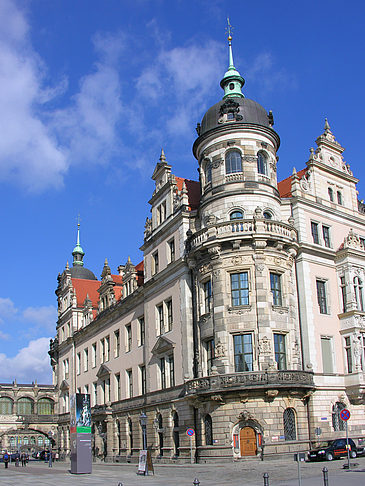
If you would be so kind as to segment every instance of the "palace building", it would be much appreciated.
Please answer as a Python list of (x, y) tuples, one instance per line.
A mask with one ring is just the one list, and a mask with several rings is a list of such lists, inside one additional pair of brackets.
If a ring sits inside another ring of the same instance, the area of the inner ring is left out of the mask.
[(190, 461), (190, 440), (185, 431), (191, 427), (195, 432), (192, 442), (196, 460), (202, 462), (217, 459), (231, 460), (258, 455), (305, 450), (315, 441), (343, 436), (345, 424), (338, 413), (344, 408), (350, 409), (349, 435), (356, 440), (365, 436), (365, 304), (364, 299), (365, 263), (365, 206), (358, 199), (356, 185), (358, 181), (343, 157), (343, 150), (327, 122), (303, 168), (279, 183), (277, 179), (277, 154), (281, 140), (275, 130), (273, 114), (243, 95), (244, 80), (233, 64), (231, 40), (229, 36), (229, 66), (221, 82), (224, 97), (207, 111), (198, 125), (193, 151), (199, 170), (199, 182), (175, 176), (163, 151), (153, 171), (155, 189), (150, 199), (151, 213), (145, 224), (142, 262), (134, 265), (129, 259), (113, 273), (106, 260), (99, 280), (84, 265), (84, 254), (78, 233), (72, 263), (58, 276), (58, 311), (57, 334), (49, 349), (58, 399), (58, 446), (63, 454), (70, 453), (69, 398), (74, 392), (88, 393), (91, 397), (94, 456), (110, 461), (131, 461), (142, 447), (141, 413), (147, 415), (147, 445), (154, 459)]

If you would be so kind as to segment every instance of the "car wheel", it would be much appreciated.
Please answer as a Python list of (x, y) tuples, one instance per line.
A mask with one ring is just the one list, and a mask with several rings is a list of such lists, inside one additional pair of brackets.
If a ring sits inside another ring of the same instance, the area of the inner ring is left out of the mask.
[(357, 455), (356, 451), (350, 451), (350, 457), (352, 458), (356, 458), (357, 456)]
[(326, 458), (328, 461), (332, 461), (334, 458), (333, 454), (329, 452), (327, 453), (326, 454)]

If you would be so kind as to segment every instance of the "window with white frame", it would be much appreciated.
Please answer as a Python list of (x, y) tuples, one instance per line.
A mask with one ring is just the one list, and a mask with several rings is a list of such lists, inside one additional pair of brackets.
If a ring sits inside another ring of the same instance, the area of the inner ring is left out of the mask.
[(175, 373), (174, 358), (173, 354), (169, 354), (171, 355), (161, 357), (159, 362), (160, 380), (160, 384), (162, 390), (166, 388), (175, 386)]
[(321, 336), (321, 345), (322, 359), (322, 363), (323, 373), (328, 374), (330, 374), (334, 372), (333, 361), (333, 340), (332, 336)]
[(207, 340), (205, 344), (206, 352), (207, 373), (209, 375), (210, 375), (212, 370), (212, 366), (214, 365), (215, 353), (215, 342), (213, 338), (208, 340)]
[(68, 358), (64, 360), (63, 361), (63, 379), (66, 380), (69, 378), (69, 362)]
[(119, 401), (121, 399), (120, 386), (120, 373), (116, 373), (115, 376), (115, 389), (114, 393), (115, 401)]
[(97, 343), (93, 343), (92, 346), (92, 366), (93, 368), (96, 367), (97, 348)]
[(84, 372), (88, 371), (89, 365), (89, 352), (88, 348), (85, 348), (84, 351), (83, 361), (84, 367)]
[(328, 193), (329, 199), (331, 202), (334, 202), (334, 193), (332, 188), (330, 186), (328, 189)]
[(265, 153), (261, 151), (257, 153), (257, 170), (259, 174), (267, 176), (268, 174), (268, 166), (267, 157)]
[(274, 344), (275, 362), (276, 360), (278, 370), (283, 370), (287, 369), (286, 360), (286, 350), (285, 335), (280, 333), (274, 333)]
[(168, 263), (171, 263), (175, 261), (175, 241), (173, 237), (172, 239), (167, 242), (168, 252)]
[(346, 361), (347, 369), (347, 373), (353, 373), (353, 366), (352, 349), (351, 338), (352, 337), (348, 336), (344, 338), (345, 350)]
[(210, 312), (211, 311), (212, 303), (212, 292), (211, 279), (210, 279), (203, 283), (204, 287), (204, 312), (205, 314)]
[(79, 351), (76, 355), (76, 372), (78, 376), (81, 372), (81, 354)]
[(131, 323), (130, 323), (125, 326), (125, 342), (126, 352), (130, 352), (132, 348), (132, 328)]
[(146, 367), (145, 365), (141, 365), (139, 366), (140, 378), (140, 391), (142, 395), (146, 394), (147, 390), (146, 371)]
[(127, 371), (126, 369), (126, 378), (127, 384), (126, 382), (127, 388), (127, 398), (129, 398), (133, 397), (133, 376), (132, 369), (128, 369)]
[(317, 279), (316, 282), (317, 296), (317, 300), (320, 314), (329, 314), (328, 309), (327, 294), (326, 281)]
[(342, 301), (342, 308), (343, 312), (346, 312), (347, 310), (347, 288), (345, 276), (341, 276), (340, 279), (340, 285)]
[(363, 287), (363, 281), (357, 276), (355, 276), (353, 280), (354, 292), (357, 310), (364, 311)]
[(240, 372), (253, 371), (253, 354), (252, 333), (244, 333), (242, 334), (238, 334), (233, 336), (234, 349), (234, 357), (235, 371)]
[(270, 288), (272, 293), (273, 299), (273, 305), (276, 306), (282, 306), (282, 300), (281, 279), (281, 275), (277, 273), (274, 273), (270, 272)]
[(152, 275), (157, 274), (159, 271), (159, 256), (158, 251), (157, 251), (153, 253), (152, 258)]
[(144, 316), (138, 319), (139, 337), (139, 346), (143, 346), (145, 343), (145, 321)]
[(329, 248), (331, 247), (330, 234), (330, 230), (329, 226), (323, 225), (322, 226), (322, 233), (324, 245)]
[(238, 172), (242, 172), (242, 162), (241, 155), (240, 151), (236, 150), (231, 150), (226, 153), (225, 160), (226, 174), (236, 173)]
[(315, 222), (312, 221), (311, 224), (311, 230), (313, 241), (313, 243), (318, 244), (319, 244), (319, 224)]
[(114, 356), (115, 358), (119, 357), (120, 353), (120, 333), (119, 329), (114, 331)]
[(173, 324), (173, 306), (172, 299), (170, 298), (161, 303), (156, 306), (157, 331), (157, 335), (161, 335), (172, 330)]

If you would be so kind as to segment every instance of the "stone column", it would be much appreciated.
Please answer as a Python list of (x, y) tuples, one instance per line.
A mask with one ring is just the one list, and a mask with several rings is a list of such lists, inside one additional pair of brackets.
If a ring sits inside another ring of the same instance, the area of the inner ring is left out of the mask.
[(107, 449), (106, 454), (108, 459), (112, 460), (112, 459), (114, 455), (114, 425), (112, 416), (111, 415), (107, 417), (106, 425), (106, 429)]

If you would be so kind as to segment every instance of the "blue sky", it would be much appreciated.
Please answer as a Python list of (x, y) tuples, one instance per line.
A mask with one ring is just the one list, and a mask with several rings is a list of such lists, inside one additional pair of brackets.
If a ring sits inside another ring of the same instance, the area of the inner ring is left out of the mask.
[[(303, 168), (316, 138), (322, 133), (326, 115), (337, 139), (346, 149), (344, 156), (356, 176), (361, 178), (363, 170), (364, 90), (364, 52), (363, 23), (365, 4), (359, 1), (286, 1), (156, 0), (34, 0), (20, 1), (0, 0), (0, 207), (2, 224), (0, 298), (0, 382), (16, 379), (20, 382), (51, 382), (47, 353), (49, 339), (55, 335), (57, 274), (62, 272), (75, 244), (77, 214), (81, 214), (81, 243), (85, 252), (85, 265), (99, 277), (106, 256), (113, 272), (130, 257), (134, 263), (141, 262), (144, 224), (149, 212), (148, 200), (153, 190), (151, 176), (162, 146), (176, 176), (197, 179), (197, 166), (191, 148), (196, 136), (195, 127), (208, 107), (221, 99), (222, 93), (219, 83), (227, 67), (226, 16), (234, 27), (233, 44), (235, 65), (246, 80), (244, 94), (274, 112), (276, 130), (281, 138), (278, 171), (279, 180), (288, 177), (294, 168)], [(365, 197), (364, 182), (358, 185), (360, 199)]]

